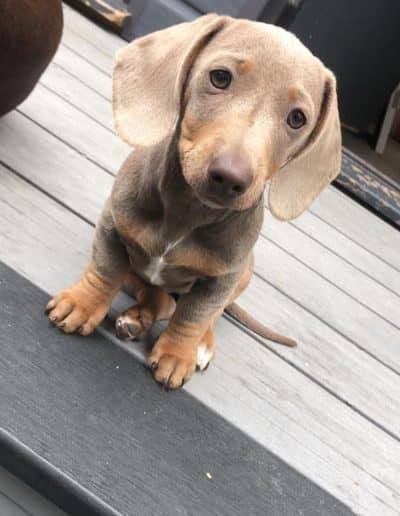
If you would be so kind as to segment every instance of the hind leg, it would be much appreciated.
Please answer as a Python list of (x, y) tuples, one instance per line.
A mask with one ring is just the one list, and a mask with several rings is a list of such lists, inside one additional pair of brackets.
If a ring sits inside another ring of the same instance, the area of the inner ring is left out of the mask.
[(133, 340), (145, 337), (150, 329), (156, 321), (169, 319), (175, 311), (176, 303), (173, 297), (159, 287), (153, 286), (147, 284), (133, 273), (129, 273), (126, 278), (123, 285), (123, 289), (137, 300), (137, 304), (131, 307), (120, 315), (116, 321), (116, 328), (117, 336), (123, 340)]

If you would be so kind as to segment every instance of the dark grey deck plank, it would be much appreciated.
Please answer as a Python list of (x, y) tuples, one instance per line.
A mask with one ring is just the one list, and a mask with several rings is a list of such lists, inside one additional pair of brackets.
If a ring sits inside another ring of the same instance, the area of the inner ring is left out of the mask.
[[(260, 345), (225, 319), (217, 323), (216, 336), (218, 347), (217, 358), (205, 375), (196, 375), (184, 389), (307, 476), (352, 507), (358, 513), (366, 515), (371, 508), (381, 514), (396, 514), (395, 508), (399, 505), (400, 481), (397, 470), (400, 459), (400, 444), (341, 401), (284, 361), (276, 356), (273, 343), (269, 349)], [(0, 243), (0, 258), (48, 292), (57, 292), (78, 278), (86, 263), (90, 250), (93, 228), (13, 174), (0, 168)], [(359, 399), (364, 409), (369, 404), (373, 408), (377, 396), (383, 400), (397, 388), (387, 384), (393, 377), (382, 372), (379, 383), (369, 376), (370, 369), (359, 353), (356, 361), (352, 355), (358, 351), (350, 345), (343, 368), (351, 377), (351, 381), (344, 382), (343, 391), (352, 402)], [(139, 359), (144, 361), (144, 349), (141, 343), (124, 345), (108, 332), (108, 338)], [(322, 339), (321, 351), (314, 355), (320, 358), (322, 369), (325, 362), (324, 346), (332, 345), (328, 334), (322, 338), (318, 331), (313, 338)], [(335, 373), (327, 380), (337, 385), (344, 380)], [(301, 362), (307, 359), (307, 350), (313, 355), (313, 347), (305, 347), (300, 357)], [(361, 378), (369, 378), (370, 382), (353, 381), (353, 368)], [(285, 300), (281, 308), (290, 312), (291, 308)], [(304, 320), (304, 331), (307, 331), (308, 318)], [(336, 353), (327, 356), (330, 362)], [(264, 297), (257, 290), (256, 295), (260, 298)], [(301, 321), (302, 317), (300, 313), (295, 316)]]
[(63, 334), (45, 324), (41, 308), (46, 303), (47, 295), (11, 270), (0, 263), (2, 295), (0, 306), (3, 351), (0, 363), (0, 376), (2, 427), (46, 460), (120, 512), (127, 515), (209, 514), (220, 515), (267, 514), (279, 516), (297, 514), (334, 516), (352, 514), (344, 506), (184, 391), (168, 394), (157, 388), (149, 373), (135, 360), (97, 334), (85, 340)]

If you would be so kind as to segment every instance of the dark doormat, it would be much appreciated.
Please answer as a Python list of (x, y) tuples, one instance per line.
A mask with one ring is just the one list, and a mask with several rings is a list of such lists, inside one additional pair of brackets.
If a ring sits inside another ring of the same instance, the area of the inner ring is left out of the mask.
[(48, 296), (28, 281), (0, 262), (0, 321), (1, 329), (0, 382), (0, 463), (73, 516), (108, 515), (228, 515), (292, 516), (297, 514), (332, 516), (348, 515), (353, 513), (340, 502), (184, 391), (169, 393), (161, 391), (142, 364), (99, 334), (86, 338), (65, 335), (49, 326), (42, 310)]
[(374, 167), (347, 149), (343, 147), (341, 172), (334, 183), (336, 187), (356, 200), (398, 229), (400, 228), (400, 188), (392, 181)]

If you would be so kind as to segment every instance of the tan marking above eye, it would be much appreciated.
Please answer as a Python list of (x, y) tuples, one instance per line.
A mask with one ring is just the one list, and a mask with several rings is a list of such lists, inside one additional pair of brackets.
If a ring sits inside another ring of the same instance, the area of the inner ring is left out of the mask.
[(253, 68), (253, 66), (254, 66), (252, 62), (248, 60), (244, 60), (240, 63), (239, 68), (239, 70), (241, 74), (246, 74), (250, 72)]
[(300, 95), (300, 91), (299, 88), (295, 85), (291, 85), (290, 87), (289, 85), (288, 91), (289, 99), (292, 101), (297, 101)]

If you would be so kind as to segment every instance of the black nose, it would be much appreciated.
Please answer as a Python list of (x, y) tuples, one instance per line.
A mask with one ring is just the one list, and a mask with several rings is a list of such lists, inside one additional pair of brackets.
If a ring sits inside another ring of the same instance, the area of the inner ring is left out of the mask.
[(215, 196), (222, 200), (235, 198), (241, 195), (247, 190), (251, 183), (253, 175), (251, 167), (248, 161), (239, 155), (231, 154), (223, 154), (214, 159), (211, 163), (208, 170), (208, 175), (209, 191), (212, 196)]

